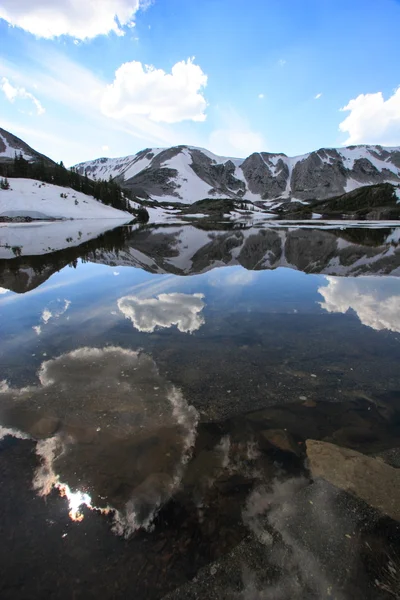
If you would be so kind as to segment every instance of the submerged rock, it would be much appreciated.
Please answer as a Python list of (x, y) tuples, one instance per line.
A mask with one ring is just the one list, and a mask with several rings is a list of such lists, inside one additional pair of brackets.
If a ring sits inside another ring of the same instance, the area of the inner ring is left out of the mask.
[(301, 451), (298, 445), (290, 433), (282, 429), (269, 429), (263, 430), (260, 434), (260, 442), (263, 447), (267, 449), (272, 447), (285, 452), (289, 452), (294, 454), (297, 456), (301, 456)]
[(347, 491), (393, 519), (400, 521), (400, 471), (390, 466), (381, 460), (366, 456), (358, 452), (326, 442), (313, 440), (306, 440), (307, 454), (312, 475), (317, 478), (322, 477), (338, 488)]

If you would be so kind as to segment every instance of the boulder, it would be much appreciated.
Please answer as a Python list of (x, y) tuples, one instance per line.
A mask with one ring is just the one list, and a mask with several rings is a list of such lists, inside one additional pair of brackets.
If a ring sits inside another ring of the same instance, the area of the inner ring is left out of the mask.
[(310, 469), (314, 478), (322, 477), (336, 487), (345, 491), (359, 498), (374, 508), (393, 519), (400, 521), (400, 470), (390, 466), (381, 460), (366, 456), (354, 450), (343, 448), (327, 442), (308, 439), (306, 443)]

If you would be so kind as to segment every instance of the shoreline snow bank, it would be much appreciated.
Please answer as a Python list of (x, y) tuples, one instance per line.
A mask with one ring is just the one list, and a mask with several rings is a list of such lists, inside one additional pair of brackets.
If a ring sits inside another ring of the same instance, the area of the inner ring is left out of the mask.
[(50, 184), (31, 179), (17, 178), (9, 178), (10, 190), (0, 190), (0, 217), (26, 217), (39, 218), (60, 219), (122, 219), (133, 218), (131, 214), (103, 204), (92, 197), (67, 187)]

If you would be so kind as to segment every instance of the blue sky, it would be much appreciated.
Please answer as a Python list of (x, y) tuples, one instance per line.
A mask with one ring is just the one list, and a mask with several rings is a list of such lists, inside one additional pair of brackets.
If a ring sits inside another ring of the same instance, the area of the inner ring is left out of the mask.
[(38, 150), (69, 165), (100, 156), (121, 156), (134, 153), (145, 147), (184, 144), (202, 146), (224, 156), (243, 156), (262, 150), (297, 155), (322, 147), (361, 143), (400, 145), (400, 73), (398, 65), (400, 54), (400, 3), (396, 0), (255, 0), (246, 3), (240, 0), (87, 0), (83, 3), (77, 0), (0, 0), (0, 125), (21, 137)]

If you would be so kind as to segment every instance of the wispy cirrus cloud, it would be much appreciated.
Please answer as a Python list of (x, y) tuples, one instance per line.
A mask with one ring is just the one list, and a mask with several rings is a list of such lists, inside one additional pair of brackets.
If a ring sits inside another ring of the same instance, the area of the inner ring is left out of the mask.
[(37, 115), (41, 115), (45, 113), (45, 110), (41, 103), (33, 94), (29, 92), (23, 87), (14, 86), (9, 80), (8, 78), (4, 77), (1, 79), (0, 88), (6, 98), (12, 103), (19, 99), (22, 100), (28, 100), (33, 103), (36, 109)]

